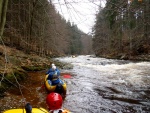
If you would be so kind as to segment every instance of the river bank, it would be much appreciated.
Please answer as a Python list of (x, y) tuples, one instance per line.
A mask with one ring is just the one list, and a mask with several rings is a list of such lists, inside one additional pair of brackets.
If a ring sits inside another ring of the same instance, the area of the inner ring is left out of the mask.
[(134, 56), (126, 54), (122, 54), (118, 55), (100, 55), (96, 57), (108, 58), (106, 59), (112, 59), (125, 60), (138, 61), (150, 61), (150, 55), (149, 54), (135, 55)]
[(12, 48), (5, 46), (0, 45), (0, 97), (4, 97), (5, 95), (5, 93), (4, 92), (12, 86), (13, 86), (17, 87), (17, 83), (26, 80), (28, 77), (28, 72), (37, 71), (45, 70), (51, 67), (51, 64), (54, 63), (60, 68), (64, 68), (65, 66), (66, 65), (57, 61), (53, 60), (53, 58), (47, 57), (41, 57), (33, 53), (29, 54), (27, 54), (21, 51), (16, 49), (17, 48)]

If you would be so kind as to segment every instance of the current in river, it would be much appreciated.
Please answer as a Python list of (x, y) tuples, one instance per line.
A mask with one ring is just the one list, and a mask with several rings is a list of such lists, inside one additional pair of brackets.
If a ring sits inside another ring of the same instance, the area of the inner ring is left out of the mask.
[[(150, 113), (150, 62), (136, 62), (121, 60), (107, 59), (103, 58), (99, 58), (89, 55), (85, 55), (87, 56), (83, 56), (58, 58), (56, 59), (62, 62), (70, 63), (73, 65), (73, 69), (69, 70), (72, 75), (75, 75), (70, 79), (66, 79), (68, 90), (67, 96), (65, 101), (64, 106), (65, 107), (71, 110), (75, 113), (131, 113)], [(68, 70), (63, 70), (63, 72), (68, 72)]]

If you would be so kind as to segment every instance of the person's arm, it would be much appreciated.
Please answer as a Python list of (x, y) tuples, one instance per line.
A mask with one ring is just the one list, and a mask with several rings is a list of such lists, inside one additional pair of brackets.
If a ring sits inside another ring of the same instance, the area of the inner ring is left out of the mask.
[(57, 75), (60, 76), (60, 70), (59, 69), (55, 70), (57, 71)]
[(53, 76), (55, 72), (53, 71), (49, 73), (48, 74), (48, 78), (46, 79), (51, 80), (53, 79)]
[(47, 74), (48, 74), (53, 71), (51, 67), (46, 73)]

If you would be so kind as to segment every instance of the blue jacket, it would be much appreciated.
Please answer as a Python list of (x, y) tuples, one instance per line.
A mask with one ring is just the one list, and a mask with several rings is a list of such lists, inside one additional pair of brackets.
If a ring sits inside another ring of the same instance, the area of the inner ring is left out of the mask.
[(60, 83), (60, 78), (59, 80), (60, 72), (57, 68), (54, 70), (51, 68), (51, 70), (50, 68), (46, 74), (48, 74), (48, 78), (47, 79), (51, 81), (52, 81), (52, 85), (56, 85), (56, 84)]
[(54, 71), (51, 67), (46, 73), (47, 74), (48, 74), (52, 73), (50, 74), (55, 73), (55, 70), (57, 72), (58, 76), (60, 76), (60, 72), (58, 68), (57, 67)]

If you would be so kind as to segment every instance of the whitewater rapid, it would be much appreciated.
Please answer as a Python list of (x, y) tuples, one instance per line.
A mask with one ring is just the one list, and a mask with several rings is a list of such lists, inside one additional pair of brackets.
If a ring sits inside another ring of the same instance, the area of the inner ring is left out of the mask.
[(68, 72), (72, 74), (73, 75), (72, 79), (66, 80), (66, 81), (68, 85), (68, 95), (64, 106), (66, 106), (73, 110), (74, 112), (78, 113), (82, 111), (82, 113), (92, 113), (90, 112), (97, 113), (112, 113), (116, 112), (119, 113), (126, 112), (147, 113), (150, 109), (150, 62), (135, 62), (122, 60), (108, 59), (96, 57), (92, 55), (80, 55), (82, 56), (72, 57), (64, 57), (56, 58), (56, 60), (58, 60), (62, 62), (69, 63), (73, 65), (73, 69), (67, 70), (61, 70), (64, 72)]

